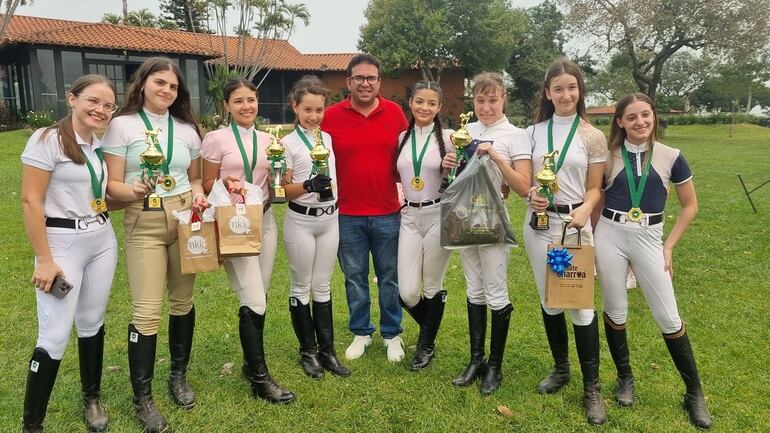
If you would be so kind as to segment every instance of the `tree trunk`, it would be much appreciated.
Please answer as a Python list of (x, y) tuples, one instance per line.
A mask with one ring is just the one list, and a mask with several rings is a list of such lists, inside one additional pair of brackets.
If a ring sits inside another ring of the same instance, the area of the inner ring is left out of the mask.
[(733, 100), (732, 103), (732, 117), (730, 133), (729, 137), (733, 139), (735, 129), (736, 127), (736, 116), (738, 104), (738, 100)]
[(752, 108), (752, 87), (749, 83), (747, 101), (746, 114), (750, 114), (750, 112)]
[[(0, 24), (0, 40), (1, 40), (14, 13), (16, 9), (20, 4), (21, 0), (7, 0), (3, 18)], [(2, 1), (0, 1), (0, 5), (2, 5)]]
[(689, 95), (684, 97), (684, 113), (689, 113), (691, 109), (691, 104), (690, 97)]
[(122, 8), (123, 14), (123, 16), (124, 24), (128, 17), (128, 0), (122, 0), (123, 10)]

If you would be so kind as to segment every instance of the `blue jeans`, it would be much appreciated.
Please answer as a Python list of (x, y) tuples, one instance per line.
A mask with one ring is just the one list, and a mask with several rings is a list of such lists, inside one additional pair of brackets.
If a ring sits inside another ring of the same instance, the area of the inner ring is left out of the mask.
[(398, 237), (400, 226), (400, 213), (379, 216), (361, 216), (339, 215), (339, 246), (338, 257), (341, 269), (345, 276), (346, 293), (349, 311), (349, 328), (356, 336), (372, 335), (376, 330), (371, 322), (370, 309), (371, 304), (368, 280), (369, 272), (369, 254), (371, 253), (379, 290), (380, 322), (380, 330), (383, 338), (392, 338), (404, 331), (401, 327), (402, 311), (399, 301), (399, 294), (397, 280), (397, 267)]

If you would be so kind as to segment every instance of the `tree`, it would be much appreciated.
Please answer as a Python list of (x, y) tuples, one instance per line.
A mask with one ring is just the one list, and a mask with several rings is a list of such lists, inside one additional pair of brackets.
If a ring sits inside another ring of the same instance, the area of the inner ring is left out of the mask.
[(126, 0), (122, 0), (122, 6), (123, 20), (124, 22), (128, 21), (128, 13), (129, 15), (128, 8), (128, 1)]
[(637, 86), (633, 79), (629, 59), (625, 53), (617, 52), (609, 61), (604, 68), (600, 69), (586, 80), (587, 92), (599, 98), (605, 103), (613, 103), (626, 95), (638, 91)]
[(512, 50), (506, 71), (513, 80), (514, 86), (509, 92), (511, 101), (521, 106), (524, 115), (529, 117), (533, 111), (536, 98), (543, 83), (544, 72), (554, 59), (562, 55), (565, 38), (562, 30), (564, 17), (552, 0), (547, 0), (539, 5), (526, 9), (527, 23), (525, 32)]
[(144, 8), (137, 11), (132, 11), (128, 13), (128, 17), (123, 21), (123, 24), (133, 26), (139, 27), (158, 28), (158, 20), (156, 16), (146, 8)]
[[(5, 6), (2, 21), (0, 21), (0, 40), (2, 40), (8, 25), (14, 13), (18, 6), (23, 6), (27, 4), (33, 4), (32, 0), (5, 0)], [(4, 1), (0, 0), (0, 7), (3, 6), (3, 2)]]
[(695, 91), (709, 78), (712, 73), (713, 65), (714, 60), (704, 56), (698, 56), (691, 51), (680, 51), (671, 56), (669, 61), (665, 63), (660, 84), (660, 93), (664, 96), (670, 98), (681, 98), (683, 111), (689, 112), (691, 108), (691, 98)]
[(110, 13), (105, 13), (102, 18), (102, 22), (117, 25), (119, 25), (123, 23), (123, 17), (119, 15)]
[(208, 11), (208, 6), (205, 0), (162, 0), (160, 6), (163, 18), (176, 24), (180, 30), (191, 32), (193, 31), (201, 33), (208, 32), (207, 22), (209, 18)]
[(525, 27), (525, 16), (521, 11), (512, 9), (506, 0), (371, 0), (365, 13), (368, 22), (362, 27), (358, 45), (359, 49), (379, 57), (386, 72), (397, 74), (417, 68), (425, 79), (439, 81), (444, 70), (453, 66), (461, 67), (468, 76), (483, 70), (501, 70), (505, 67), (509, 53)]
[(755, 52), (757, 48), (765, 45), (770, 27), (770, 0), (650, 0), (643, 2), (632, 0), (558, 0), (567, 12), (568, 23), (577, 31), (595, 36), (606, 42), (607, 52), (623, 52), (628, 56), (634, 80), (640, 90), (654, 99), (661, 81), (665, 64), (681, 48), (701, 49), (720, 54), (731, 53), (741, 55), (746, 52)]

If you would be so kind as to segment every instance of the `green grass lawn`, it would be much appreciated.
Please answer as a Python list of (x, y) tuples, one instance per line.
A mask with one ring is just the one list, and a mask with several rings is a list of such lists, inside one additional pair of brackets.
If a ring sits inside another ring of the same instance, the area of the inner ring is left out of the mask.
[[(572, 348), (573, 380), (559, 395), (540, 396), (535, 385), (550, 368), (551, 360), (541, 321), (538, 297), (523, 248), (512, 250), (509, 274), (509, 292), (515, 308), (505, 356), (503, 387), (491, 397), (482, 397), (476, 388), (456, 389), (449, 382), (467, 363), (468, 351), (464, 280), (456, 253), (452, 259), (446, 281), (449, 298), (433, 364), (420, 373), (409, 372), (404, 364), (388, 364), (379, 334), (363, 358), (347, 363), (354, 372), (347, 380), (329, 376), (313, 382), (302, 372), (288, 313), (289, 272), (281, 242), (268, 301), (266, 348), (270, 371), (278, 381), (298, 394), (296, 403), (278, 407), (250, 399), (248, 386), (238, 370), (241, 358), (237, 326), (238, 301), (230, 291), (223, 271), (200, 275), (195, 292), (198, 319), (189, 378), (199, 400), (191, 412), (175, 408), (164, 385), (168, 369), (166, 318), (161, 325), (155, 385), (156, 401), (176, 432), (398, 432), (603, 431), (666, 432), (693, 431), (681, 406), (683, 386), (639, 289), (629, 292), (630, 312), (629, 337), (637, 390), (637, 405), (631, 409), (619, 409), (612, 400), (615, 371), (603, 337), (601, 376), (609, 421), (605, 426), (590, 429), (584, 420), (578, 361)], [(754, 215), (735, 176), (740, 172), (752, 187), (770, 177), (770, 129), (740, 125), (734, 138), (728, 138), (729, 125), (670, 126), (663, 142), (682, 149), (693, 169), (700, 205), (699, 215), (675, 252), (675, 284), (680, 311), (687, 325), (714, 421), (714, 432), (770, 432), (770, 233), (770, 185), (753, 196), (761, 213)], [(33, 265), (33, 255), (24, 234), (20, 206), (20, 155), (30, 131), (0, 132), (0, 186), (3, 190), (0, 265), (0, 432), (16, 431), (20, 423), (28, 360), (34, 347), (37, 328), (34, 293), (29, 280)], [(130, 299), (122, 253), (107, 313), (103, 399), (110, 413), (110, 432), (138, 432), (132, 411), (125, 338), (130, 315)], [(75, 336), (73, 332), (50, 403), (46, 425), (48, 432), (84, 431)], [(347, 313), (342, 275), (337, 268), (333, 282), (338, 352), (343, 353), (352, 336), (346, 331)], [(404, 326), (408, 360), (413, 353), (418, 327), (405, 313)], [(524, 204), (509, 199), (513, 224), (521, 239)], [(498, 404), (510, 407), (514, 415), (508, 419), (495, 413)], [(666, 220), (669, 229), (677, 210), (673, 196)], [(112, 214), (117, 236), (122, 240), (120, 213)], [(236, 364), (232, 374), (220, 376), (223, 363)], [(283, 208), (277, 207), (278, 220), (282, 220)], [(374, 301), (375, 324), (379, 313)]]

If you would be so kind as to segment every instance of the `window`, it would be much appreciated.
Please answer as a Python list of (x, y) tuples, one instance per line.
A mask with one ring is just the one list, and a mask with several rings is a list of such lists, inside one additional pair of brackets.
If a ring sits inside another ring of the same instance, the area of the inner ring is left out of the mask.
[(64, 90), (65, 94), (69, 92), (75, 80), (83, 74), (83, 69), (82, 56), (80, 52), (63, 51), (61, 52), (62, 62), (62, 68), (64, 84)]
[(37, 72), (40, 84), (41, 106), (37, 109), (50, 110), (57, 110), (58, 106), (58, 99), (56, 79), (56, 71), (53, 51), (48, 49), (37, 49), (37, 56), (38, 65)]
[(198, 114), (200, 110), (200, 83), (198, 65), (198, 61), (193, 59), (185, 59), (185, 65), (186, 79), (189, 89), (192, 108)]

